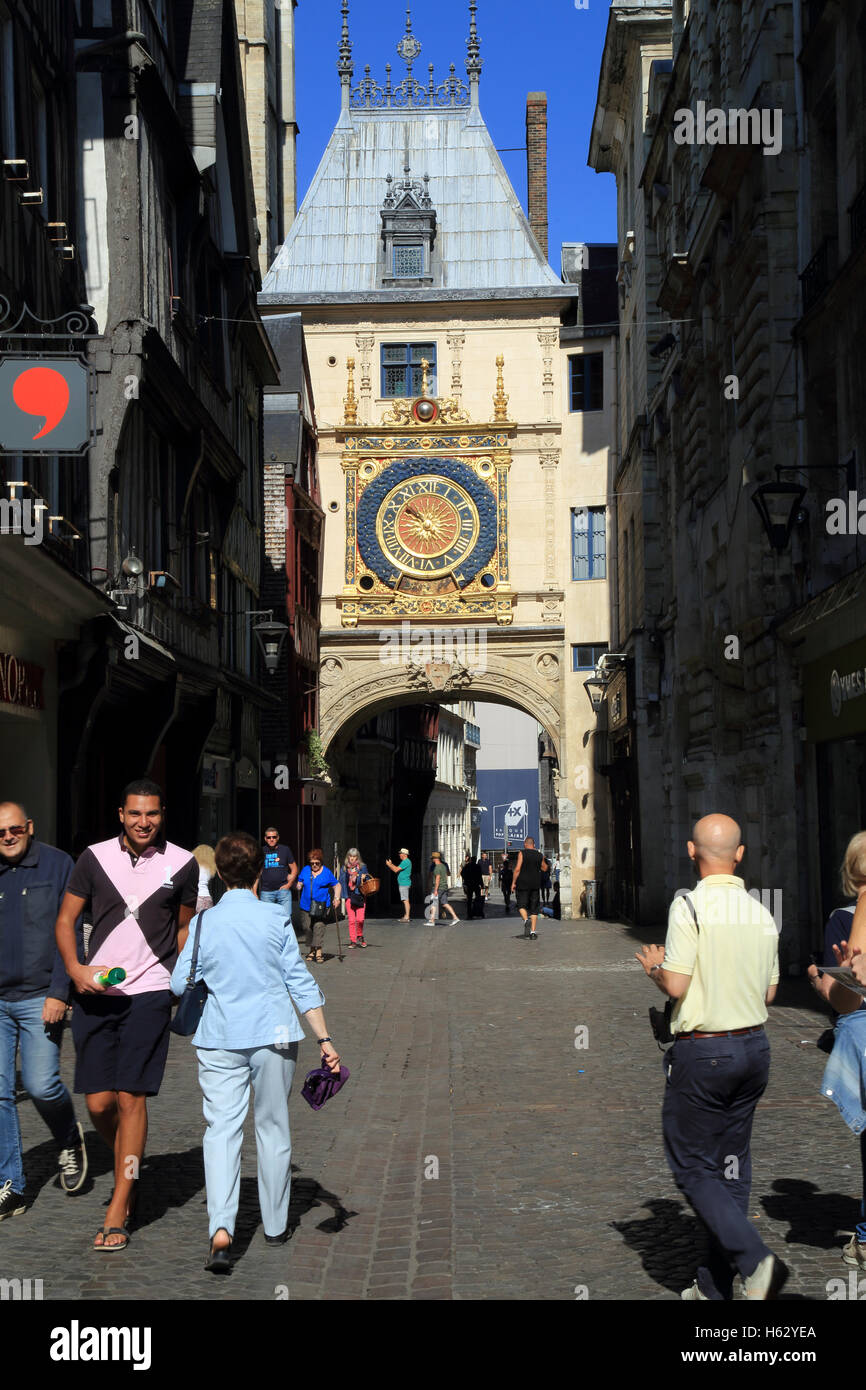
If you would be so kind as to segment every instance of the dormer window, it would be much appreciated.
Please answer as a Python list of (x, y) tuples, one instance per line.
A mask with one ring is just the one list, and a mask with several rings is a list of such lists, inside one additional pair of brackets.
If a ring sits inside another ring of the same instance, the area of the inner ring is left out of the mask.
[(436, 215), (429, 193), (429, 176), (425, 175), (423, 181), (409, 179), (410, 168), (405, 165), (403, 180), (395, 182), (391, 175), (387, 176), (387, 191), (381, 211), (383, 248), (380, 281), (383, 287), (423, 287), (434, 283), (433, 255), (436, 232)]
[(420, 245), (395, 245), (393, 252), (393, 274), (395, 278), (417, 278), (424, 275), (425, 268), (424, 247)]

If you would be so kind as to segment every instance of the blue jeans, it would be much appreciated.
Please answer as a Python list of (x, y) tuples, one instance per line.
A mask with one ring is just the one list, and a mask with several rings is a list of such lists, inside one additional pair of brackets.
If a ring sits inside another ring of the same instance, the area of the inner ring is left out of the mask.
[(664, 1058), (667, 1081), (662, 1114), (665, 1152), (673, 1177), (710, 1234), (710, 1254), (706, 1267), (698, 1268), (697, 1281), (702, 1294), (713, 1300), (732, 1298), (734, 1265), (743, 1277), (751, 1275), (769, 1252), (748, 1216), (751, 1181), (750, 1140), (754, 1111), (769, 1079), (770, 1049), (765, 1032), (752, 1034), (677, 1041)]
[(22, 1081), (38, 1112), (49, 1128), (59, 1151), (80, 1142), (71, 1098), (59, 1075), (60, 1046), (47, 1037), (42, 1020), (44, 997), (19, 1001), (0, 1000), (0, 1186), (11, 1180), (13, 1192), (23, 1193), (25, 1189), (20, 1128), (15, 1100), (16, 1053), (20, 1047)]
[(276, 902), (283, 908), (286, 916), (291, 920), (292, 914), (292, 893), (291, 889), (282, 889), (278, 890), (272, 890), (260, 891), (260, 900), (264, 902)]

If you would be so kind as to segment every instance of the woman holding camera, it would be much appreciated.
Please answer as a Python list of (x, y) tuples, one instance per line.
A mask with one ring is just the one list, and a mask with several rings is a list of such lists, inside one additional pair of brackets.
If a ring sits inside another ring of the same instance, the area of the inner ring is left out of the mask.
[[(192, 1043), (196, 1047), (206, 1129), (203, 1144), (211, 1248), (205, 1268), (215, 1273), (228, 1273), (239, 1198), (241, 1153), (251, 1084), (255, 1092), (255, 1121), (259, 1197), (267, 1245), (282, 1245), (287, 1239), (291, 1173), (291, 1143), (287, 1101), (292, 1085), (300, 1040), (304, 1035), (293, 1004), (308, 1018), (322, 1051), (322, 1064), (339, 1073), (340, 1060), (327, 1033), (321, 991), (300, 958), (294, 932), (286, 930), (285, 914), (279, 904), (260, 902), (255, 893), (264, 862), (262, 846), (243, 831), (222, 836), (215, 850), (216, 869), (227, 890), (217, 905), (201, 916), (195, 981), (204, 980), (208, 993)], [(173, 993), (181, 996), (187, 987), (198, 922), (195, 918), (170, 980)]]

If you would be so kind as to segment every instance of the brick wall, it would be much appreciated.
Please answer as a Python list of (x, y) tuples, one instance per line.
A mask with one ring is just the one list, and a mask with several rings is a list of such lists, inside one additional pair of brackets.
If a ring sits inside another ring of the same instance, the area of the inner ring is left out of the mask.
[(529, 224), (546, 258), (548, 253), (548, 202), (547, 179), (547, 98), (544, 92), (528, 93), (526, 109), (526, 130), (528, 193), (527, 197)]

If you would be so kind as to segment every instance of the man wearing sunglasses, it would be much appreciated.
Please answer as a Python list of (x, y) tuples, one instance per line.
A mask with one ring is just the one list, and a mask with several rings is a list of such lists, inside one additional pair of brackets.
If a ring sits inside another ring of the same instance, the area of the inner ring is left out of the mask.
[(20, 803), (4, 802), (0, 804), (0, 1221), (27, 1210), (20, 1129), (15, 1100), (16, 1055), (20, 1049), (22, 1080), (38, 1112), (50, 1130), (59, 1151), (60, 1185), (70, 1196), (82, 1189), (87, 1173), (87, 1159), (81, 1125), (76, 1122), (71, 1097), (59, 1074), (61, 1028), (66, 1012), (70, 981), (56, 946), (54, 931), (55, 919), (74, 865), (68, 854), (34, 839), (34, 823)]
[(264, 831), (264, 862), (259, 889), (259, 898), (265, 902), (275, 902), (281, 907), (288, 918), (292, 917), (292, 887), (298, 876), (298, 866), (292, 849), (280, 842), (278, 828), (271, 826)]

